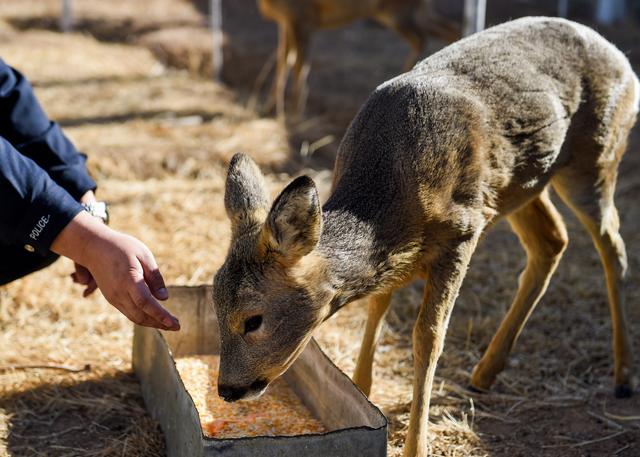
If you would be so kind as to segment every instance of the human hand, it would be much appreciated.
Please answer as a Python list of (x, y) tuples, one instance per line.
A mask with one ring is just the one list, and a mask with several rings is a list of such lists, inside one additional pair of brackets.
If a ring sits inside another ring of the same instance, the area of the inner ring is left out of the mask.
[(79, 264), (74, 262), (75, 271), (71, 275), (74, 283), (86, 286), (85, 290), (83, 292), (83, 297), (88, 297), (97, 289), (97, 285), (90, 271), (85, 267)]
[[(110, 303), (136, 324), (168, 330), (179, 330), (180, 326), (179, 321), (161, 306), (157, 300), (166, 300), (168, 296), (164, 281), (153, 256), (147, 247), (140, 241), (130, 236), (114, 231), (86, 212), (80, 212), (63, 230), (54, 241), (50, 249), (59, 254), (70, 258), (79, 264), (85, 266), (97, 286)], [(90, 285), (91, 280), (86, 276), (77, 278)]]

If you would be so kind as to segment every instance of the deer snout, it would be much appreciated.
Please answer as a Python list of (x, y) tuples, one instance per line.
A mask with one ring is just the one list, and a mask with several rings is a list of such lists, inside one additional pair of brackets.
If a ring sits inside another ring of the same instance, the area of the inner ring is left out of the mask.
[(224, 400), (228, 402), (234, 402), (247, 397), (252, 398), (259, 396), (264, 390), (268, 384), (267, 380), (259, 379), (248, 386), (240, 386), (218, 385), (218, 395)]
[(239, 387), (223, 385), (218, 385), (218, 393), (220, 397), (224, 400), (228, 402), (233, 402), (241, 399), (248, 390), (248, 388), (244, 387)]

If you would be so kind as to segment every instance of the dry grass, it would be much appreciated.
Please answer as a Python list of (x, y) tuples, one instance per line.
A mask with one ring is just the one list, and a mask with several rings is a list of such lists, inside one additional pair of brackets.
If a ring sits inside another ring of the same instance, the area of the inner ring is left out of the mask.
[[(94, 0), (72, 0), (72, 13), (75, 29), (91, 29), (93, 35), (103, 40), (128, 41), (133, 40), (138, 35), (164, 28), (179, 26), (200, 26), (206, 22), (189, 1), (175, 0), (148, 0), (131, 2), (127, 0), (111, 0), (102, 2)], [(2, 16), (21, 28), (28, 28), (33, 26), (57, 29), (61, 10), (61, 2), (57, 0), (25, 0), (20, 2), (12, 1), (3, 2)]]
[[(70, 136), (90, 157), (90, 169), (100, 182), (99, 196), (113, 202), (113, 226), (139, 237), (153, 249), (169, 284), (208, 283), (224, 258), (229, 229), (222, 203), (225, 161), (237, 150), (248, 152), (267, 170), (284, 169), (300, 146), (288, 131), (271, 119), (261, 118), (237, 103), (235, 94), (215, 84), (165, 68), (149, 50), (138, 45), (100, 42), (82, 33), (65, 36), (50, 31), (16, 30), (0, 19), (0, 56), (23, 70), (36, 84), (37, 93), (50, 115), (62, 122)], [(465, 389), (470, 370), (487, 345), (511, 299), (525, 256), (506, 224), (498, 224), (478, 249), (454, 312), (444, 354), (437, 373), (432, 408), (432, 450), (435, 456), (632, 456), (640, 454), (640, 403), (637, 396), (630, 400), (614, 400), (611, 394), (610, 324), (600, 264), (587, 235), (572, 216), (567, 216), (571, 244), (545, 297), (524, 332), (505, 371), (490, 394), (472, 396)], [(0, 389), (0, 456), (48, 455), (153, 456), (163, 453), (162, 435), (143, 410), (139, 389), (130, 369), (131, 326), (98, 295), (84, 301), (68, 277), (72, 264), (62, 260), (50, 268), (0, 289)], [(390, 418), (389, 455), (398, 457), (407, 428), (411, 391), (411, 326), (421, 300), (420, 283), (396, 293), (377, 355), (372, 398)], [(121, 41), (130, 43), (129, 31), (151, 31), (169, 26), (167, 16), (196, 24), (201, 19), (187, 2), (171, 1), (120, 2), (116, 9), (96, 0), (77, 1), (85, 22), (103, 38), (116, 40), (115, 31), (122, 31)], [(630, 264), (628, 299), (634, 342), (640, 335), (640, 248), (638, 192), (640, 188), (640, 136), (637, 129), (622, 168), (618, 200)], [(326, 352), (348, 373), (352, 372), (366, 313), (365, 303), (354, 303), (326, 323), (317, 336)], [(316, 124), (328, 120), (345, 129), (344, 119), (365, 91), (379, 83), (377, 73), (359, 75), (357, 91), (340, 93), (344, 72), (330, 80), (327, 72), (312, 84), (312, 90), (332, 93), (313, 114)], [(49, 24), (57, 1), (4, 0), (0, 15), (20, 24)], [(361, 26), (345, 30), (342, 38), (366, 41), (367, 33), (382, 41), (387, 32)], [(402, 55), (402, 45), (387, 44), (380, 56), (388, 67)], [(20, 369), (15, 366), (49, 364), (92, 369), (76, 373), (53, 369)], [(318, 181), (325, 195), (330, 176), (326, 170), (308, 170)], [(271, 173), (268, 179), (275, 193), (291, 176)], [(319, 38), (319, 62), (329, 54), (330, 34)], [(301, 127), (295, 137), (312, 142), (317, 140)]]

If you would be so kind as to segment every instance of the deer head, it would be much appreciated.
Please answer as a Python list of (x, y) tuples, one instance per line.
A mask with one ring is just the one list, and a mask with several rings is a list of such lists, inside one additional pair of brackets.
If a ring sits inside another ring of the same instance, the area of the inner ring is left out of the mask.
[(269, 207), (269, 196), (263, 176), (255, 163), (246, 155), (236, 154), (229, 165), (225, 194), (225, 207), (232, 226), (232, 238), (226, 260), (214, 279), (214, 304), (219, 322), (221, 342), (221, 358), (218, 384), (220, 396), (229, 402), (260, 396), (270, 382), (286, 371), (304, 349), (314, 330), (328, 314), (333, 292), (326, 270), (326, 263), (316, 249), (322, 229), (322, 213), (316, 186), (309, 177), (302, 176), (290, 183)]

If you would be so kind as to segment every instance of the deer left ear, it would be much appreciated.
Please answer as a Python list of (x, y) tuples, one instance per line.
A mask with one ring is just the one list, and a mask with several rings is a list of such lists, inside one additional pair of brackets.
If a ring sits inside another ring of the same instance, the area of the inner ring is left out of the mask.
[(265, 220), (269, 204), (269, 195), (264, 178), (257, 165), (249, 156), (242, 154), (235, 154), (230, 163), (227, 175), (224, 200), (227, 214), (231, 222), (233, 238), (244, 232), (259, 229)]
[(268, 215), (264, 229), (267, 243), (271, 244), (272, 249), (278, 252), (288, 263), (292, 264), (311, 252), (319, 242), (322, 229), (322, 213), (317, 189), (312, 179), (307, 176), (301, 176), (289, 184), (275, 200)]

